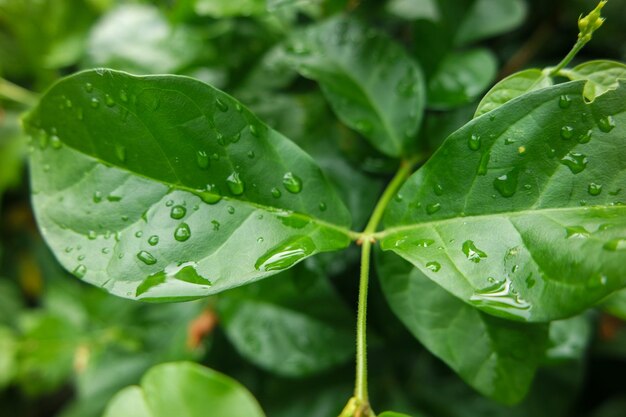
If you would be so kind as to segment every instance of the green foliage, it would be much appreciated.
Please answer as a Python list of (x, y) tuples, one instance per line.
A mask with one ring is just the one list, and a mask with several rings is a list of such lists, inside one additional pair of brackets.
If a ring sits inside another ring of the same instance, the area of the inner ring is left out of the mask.
[[(0, 86), (0, 416), (8, 406), (16, 417), (211, 416), (333, 417), (606, 416), (624, 414), (617, 381), (605, 369), (620, 375), (626, 352), (625, 310), (626, 266), (626, 75), (617, 9), (623, 0), (601, 3), (586, 16), (582, 3), (548, 4), (518, 0), (392, 0), (381, 2), (334, 0), (143, 1), (89, 0), (28, 1), (0, 0)], [(23, 179), (22, 157), (27, 150), (29, 186)], [(564, 26), (549, 34), (546, 29), (558, 20)], [(353, 370), (356, 315), (356, 379)], [(574, 407), (577, 391), (585, 397)]]

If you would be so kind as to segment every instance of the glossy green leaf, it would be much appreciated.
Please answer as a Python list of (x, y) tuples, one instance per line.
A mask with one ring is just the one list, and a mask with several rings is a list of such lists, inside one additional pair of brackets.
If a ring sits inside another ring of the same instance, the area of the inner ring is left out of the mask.
[(450, 136), (434, 156), (406, 182), (389, 206), (384, 219), (387, 230), (381, 233), (382, 248), (396, 252), (419, 268), (431, 279), (461, 299), (489, 313), (519, 320), (544, 321), (572, 316), (626, 285), (623, 266), (626, 259), (626, 193), (626, 140), (626, 88), (623, 84), (588, 104), (583, 97), (584, 82), (570, 82), (527, 94), (473, 120)]
[(583, 63), (571, 69), (562, 70), (561, 73), (572, 80), (587, 80), (585, 87), (584, 92), (585, 97), (591, 101), (608, 91), (618, 87), (618, 80), (626, 80), (626, 65), (619, 62), (606, 60), (596, 60)]
[(159, 365), (153, 368), (143, 377), (140, 387), (129, 387), (122, 391), (111, 401), (104, 415), (106, 417), (232, 417), (263, 417), (264, 415), (259, 405), (248, 391), (236, 381), (227, 376), (196, 364), (183, 362), (177, 362)]
[(537, 368), (542, 358), (548, 335), (548, 326), (539, 324), (514, 323), (483, 313), (455, 297), (431, 281), (419, 270), (393, 253), (386, 252), (378, 256), (378, 271), (382, 287), (391, 308), (410, 331), (426, 348), (445, 362), (470, 385), (483, 394), (504, 403), (515, 403), (523, 399), (529, 388)]
[(218, 307), (220, 318), (229, 339), (245, 358), (272, 372), (286, 376), (304, 376), (319, 372), (345, 362), (353, 357), (354, 343), (354, 322), (353, 315), (325, 278), (302, 267), (297, 267), (271, 279), (229, 291), (220, 297)]
[(203, 45), (200, 39), (184, 26), (172, 26), (156, 7), (147, 5), (131, 4), (118, 7), (103, 17), (92, 29), (89, 36), (85, 67), (108, 67), (140, 74), (154, 74), (178, 72), (190, 65), (209, 46)]
[(543, 71), (538, 69), (527, 69), (513, 74), (503, 79), (488, 91), (479, 104), (473, 117), (477, 117), (494, 109), (506, 103), (511, 100), (528, 92), (551, 86), (553, 83), (552, 79)]
[(455, 35), (455, 43), (458, 45), (463, 45), (474, 42), (500, 34), (511, 30), (521, 24), (526, 14), (526, 3), (522, 0), (476, 0), (472, 5)]
[(428, 107), (435, 109), (447, 109), (457, 107), (474, 101), (493, 81), (496, 75), (497, 63), (495, 56), (488, 49), (472, 49), (465, 51), (451, 53), (441, 62), (438, 68), (428, 82)]
[(403, 48), (381, 33), (367, 29), (355, 20), (341, 19), (331, 19), (294, 35), (288, 46), (294, 65), (303, 76), (317, 81), (337, 115), (345, 124), (361, 133), (380, 151), (391, 156), (400, 156), (412, 147), (422, 118), (424, 98), (423, 78), (419, 66), (409, 56)]
[(131, 298), (172, 300), (203, 296), (248, 283), (279, 272), (316, 253), (340, 249), (348, 245), (349, 214), (312, 159), (295, 145), (278, 133), (270, 129), (233, 98), (205, 84), (185, 77), (169, 76), (136, 77), (113, 71), (88, 71), (67, 78), (56, 84), (25, 119), (27, 129), (39, 143), (31, 157), (31, 172), (35, 210), (41, 230), (61, 263), (78, 277), (118, 295)]

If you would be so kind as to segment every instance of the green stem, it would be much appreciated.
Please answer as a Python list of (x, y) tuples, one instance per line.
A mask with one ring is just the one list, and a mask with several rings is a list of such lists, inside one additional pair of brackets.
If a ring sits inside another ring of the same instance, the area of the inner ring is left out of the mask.
[(388, 185), (377, 203), (364, 231), (360, 236), (361, 250), (361, 263), (358, 308), (357, 323), (357, 360), (356, 373), (355, 396), (357, 403), (368, 406), (367, 371), (367, 352), (366, 333), (367, 299), (370, 267), (371, 249), (372, 243), (374, 242), (373, 235), (376, 231), (387, 206), (398, 190), (411, 173), (414, 165), (422, 157), (420, 156), (410, 160), (402, 161), (400, 166), (396, 174)]
[(0, 78), (0, 96), (24, 105), (29, 106), (34, 106), (37, 101), (37, 95), (5, 79)]
[(590, 39), (584, 38), (578, 39), (578, 40), (570, 51), (557, 66), (551, 69), (549, 75), (557, 75), (561, 70), (567, 66), (578, 53), (586, 44)]

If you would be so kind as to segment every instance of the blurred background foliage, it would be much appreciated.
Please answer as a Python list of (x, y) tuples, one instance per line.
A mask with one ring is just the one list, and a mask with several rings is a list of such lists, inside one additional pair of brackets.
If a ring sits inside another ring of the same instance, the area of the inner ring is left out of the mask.
[[(335, 417), (351, 393), (353, 373), (353, 336), (358, 254), (352, 249), (341, 255), (323, 255), (277, 277), (206, 300), (179, 304), (143, 304), (116, 298), (71, 277), (57, 264), (38, 233), (29, 202), (28, 177), (25, 162), (28, 146), (21, 132), (19, 118), (40, 93), (60, 77), (85, 68), (110, 67), (139, 74), (172, 73), (188, 75), (210, 83), (239, 98), (267, 122), (313, 155), (339, 190), (354, 215), (356, 227), (362, 226), (394, 164), (334, 117), (315, 84), (298, 76), (286, 62), (284, 41), (294, 30), (338, 13), (350, 13), (389, 33), (419, 61), (428, 80), (428, 110), (421, 132), (423, 150), (432, 153), (447, 135), (470, 119), (481, 95), (497, 80), (519, 69), (555, 65), (567, 52), (575, 40), (577, 17), (596, 5), (589, 0), (374, 0), (165, 0), (143, 1), (101, 0), (0, 0), (0, 355), (0, 417), (98, 417), (112, 394), (137, 381), (151, 365), (172, 360), (193, 360), (231, 375), (252, 390), (270, 417)], [(626, 390), (621, 377), (626, 372), (626, 297), (614, 297), (602, 312), (596, 311), (552, 327), (550, 348), (528, 398), (516, 407), (506, 407), (479, 396), (426, 350), (402, 326), (388, 308), (375, 280), (370, 300), (372, 404), (409, 413), (416, 417), (557, 416), (621, 417), (626, 416)], [(608, 20), (576, 60), (603, 59), (626, 60), (626, 0), (611, 0), (603, 11)]]

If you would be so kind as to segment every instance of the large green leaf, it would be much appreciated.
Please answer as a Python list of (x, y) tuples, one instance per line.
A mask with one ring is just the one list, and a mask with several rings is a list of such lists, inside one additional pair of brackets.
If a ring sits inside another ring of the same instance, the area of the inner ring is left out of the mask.
[(422, 118), (425, 91), (421, 70), (401, 46), (395, 43), (383, 34), (364, 27), (355, 20), (335, 18), (310, 27), (293, 36), (288, 47), (294, 64), (303, 76), (316, 80), (340, 119), (349, 126), (357, 130), (382, 152), (391, 156), (400, 156), (412, 147)]
[(325, 278), (302, 267), (297, 267), (274, 278), (230, 291), (221, 296), (218, 304), (221, 321), (230, 340), (242, 355), (252, 362), (278, 374), (288, 376), (302, 376), (320, 372), (344, 362), (353, 356), (354, 344), (354, 330), (353, 315)]
[(623, 205), (626, 185), (626, 87), (624, 83), (588, 104), (583, 97), (584, 82), (570, 82), (527, 94), (473, 120), (450, 136), (434, 156), (409, 179), (389, 206), (384, 219), (387, 230), (381, 233), (382, 248), (396, 252), (419, 268), (431, 279), (465, 301), (487, 312), (519, 320), (544, 321), (571, 316), (585, 309), (612, 292), (626, 286), (626, 275), (623, 268), (626, 257), (626, 209)]
[(38, 143), (30, 160), (34, 206), (41, 230), (61, 263), (76, 276), (124, 297), (151, 299), (178, 299), (202, 296), (257, 280), (276, 273), (316, 253), (340, 249), (348, 245), (349, 214), (312, 159), (291, 142), (265, 125), (233, 98), (205, 84), (185, 77), (169, 76), (134, 77), (124, 73), (103, 70), (83, 72), (65, 79), (53, 86), (25, 119), (25, 125)]
[(262, 417), (265, 415), (256, 401), (248, 391), (236, 381), (220, 373), (193, 363), (177, 362), (159, 365), (151, 369), (143, 378), (140, 387), (130, 387), (123, 390), (111, 401), (104, 415), (106, 417)]
[(461, 301), (431, 281), (419, 269), (388, 251), (377, 256), (379, 274), (382, 287), (391, 308), (417, 339), (429, 350), (444, 361), (470, 385), (483, 394), (504, 403), (516, 403), (525, 397), (544, 352), (548, 333), (548, 326), (540, 324), (515, 323), (485, 314)]

